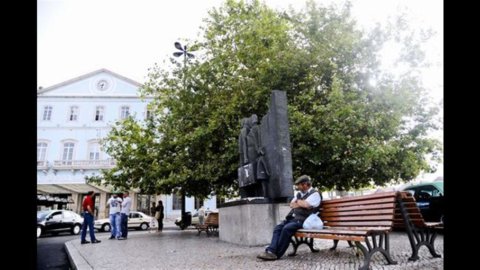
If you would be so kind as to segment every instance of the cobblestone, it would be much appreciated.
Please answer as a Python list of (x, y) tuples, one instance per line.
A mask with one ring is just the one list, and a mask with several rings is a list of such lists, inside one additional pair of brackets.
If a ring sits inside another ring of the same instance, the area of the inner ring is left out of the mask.
[[(292, 257), (285, 256), (275, 261), (264, 261), (256, 258), (256, 255), (264, 250), (264, 246), (250, 247), (233, 244), (220, 241), (218, 237), (208, 237), (204, 234), (197, 235), (197, 231), (191, 230), (181, 231), (173, 226), (170, 228), (166, 227), (163, 233), (146, 233), (132, 234), (126, 241), (118, 241), (108, 240), (102, 236), (102, 243), (94, 245), (80, 245), (80, 240), (71, 241), (66, 245), (68, 252), (78, 252), (90, 267), (94, 269), (194, 269), (273, 269), (295, 269), (342, 270), (356, 269), (363, 264), (363, 256), (357, 257), (353, 248), (349, 247), (346, 241), (340, 241), (336, 251), (329, 251), (333, 241), (315, 239), (315, 246), (321, 250), (317, 253), (312, 253), (306, 245), (300, 245), (296, 256)], [(420, 259), (415, 262), (407, 261), (411, 253), (407, 235), (402, 232), (393, 232), (390, 239), (391, 253), (393, 259), (399, 263), (395, 265), (385, 265), (386, 261), (381, 254), (374, 255), (370, 265), (370, 269), (377, 270), (418, 269), (443, 269), (444, 261), (443, 235), (438, 236), (435, 243), (437, 252), (442, 255), (442, 258), (433, 258), (426, 247), (422, 247), (419, 252)], [(290, 246), (287, 254), (292, 251)]]

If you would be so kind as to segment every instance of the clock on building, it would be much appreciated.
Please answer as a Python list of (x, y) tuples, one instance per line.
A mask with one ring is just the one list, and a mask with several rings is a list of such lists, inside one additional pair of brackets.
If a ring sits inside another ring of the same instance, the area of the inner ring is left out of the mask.
[(98, 90), (103, 91), (107, 90), (109, 86), (109, 84), (107, 80), (101, 79), (103, 80), (99, 80), (96, 85)]

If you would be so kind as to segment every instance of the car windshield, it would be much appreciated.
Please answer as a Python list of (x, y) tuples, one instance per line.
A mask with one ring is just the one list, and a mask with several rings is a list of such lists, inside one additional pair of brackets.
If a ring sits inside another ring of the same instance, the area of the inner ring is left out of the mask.
[(42, 219), (46, 217), (50, 212), (51, 214), (51, 211), (49, 210), (47, 211), (38, 211), (37, 214), (37, 219)]

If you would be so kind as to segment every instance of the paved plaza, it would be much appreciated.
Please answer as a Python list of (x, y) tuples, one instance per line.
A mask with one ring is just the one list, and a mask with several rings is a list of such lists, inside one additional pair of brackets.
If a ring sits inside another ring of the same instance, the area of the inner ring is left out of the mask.
[[(130, 235), (128, 239), (123, 241), (115, 240), (108, 240), (109, 234), (97, 234), (102, 243), (80, 245), (80, 239), (67, 242), (66, 247), (72, 262), (72, 266), (79, 269), (173, 269), (280, 269), (357, 269), (363, 263), (363, 256), (355, 257), (355, 250), (349, 247), (346, 241), (340, 241), (336, 251), (329, 251), (333, 241), (316, 239), (315, 243), (320, 252), (312, 253), (306, 245), (300, 245), (297, 256), (291, 257), (285, 256), (275, 261), (264, 261), (257, 259), (256, 255), (264, 250), (263, 246), (250, 247), (227, 243), (219, 240), (218, 236), (207, 237), (203, 231), (199, 236), (196, 230), (190, 229), (181, 231), (171, 221), (167, 221), (164, 231), (160, 233), (147, 231)], [(401, 269), (444, 269), (444, 261), (443, 234), (438, 234), (435, 245), (437, 251), (443, 258), (433, 258), (426, 247), (422, 247), (419, 253), (420, 259), (415, 262), (408, 261), (411, 251), (407, 235), (403, 232), (392, 232), (390, 241), (392, 258), (397, 261), (398, 265), (386, 265), (383, 256), (378, 253), (374, 256), (370, 265), (370, 269), (382, 269), (386, 270)], [(287, 254), (293, 250), (290, 246)]]

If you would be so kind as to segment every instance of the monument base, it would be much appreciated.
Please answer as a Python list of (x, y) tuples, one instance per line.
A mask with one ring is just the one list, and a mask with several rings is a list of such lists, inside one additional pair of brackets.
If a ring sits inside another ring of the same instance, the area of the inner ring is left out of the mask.
[(226, 242), (249, 246), (257, 246), (270, 244), (274, 227), (283, 220), (290, 210), (289, 203), (285, 202), (271, 202), (266, 199), (260, 198), (244, 198), (239, 200), (223, 204), (218, 206), (219, 212), (219, 239)]

